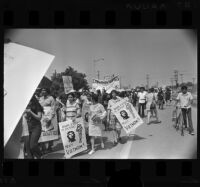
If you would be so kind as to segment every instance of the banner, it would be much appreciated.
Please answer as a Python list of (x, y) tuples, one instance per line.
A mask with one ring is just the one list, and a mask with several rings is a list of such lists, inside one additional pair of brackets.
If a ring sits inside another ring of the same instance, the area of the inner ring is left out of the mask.
[(72, 77), (70, 76), (62, 76), (63, 80), (64, 87), (65, 93), (66, 94), (68, 94), (72, 89), (73, 91)]
[(61, 136), (64, 148), (66, 158), (69, 158), (76, 154), (81, 152), (87, 149), (86, 137), (85, 133), (85, 129), (84, 127), (82, 118), (78, 118), (77, 117), (76, 122), (72, 122), (72, 120), (69, 120), (64, 122), (60, 122), (59, 125)]
[(45, 142), (53, 140), (58, 139), (58, 129), (57, 118), (56, 114), (55, 117), (53, 119), (49, 120), (52, 112), (51, 109), (52, 111), (51, 107), (43, 107), (44, 109), (44, 113), (41, 121), (42, 127), (42, 132), (40, 137), (39, 142)]
[(104, 88), (107, 93), (110, 93), (113, 89), (117, 90), (120, 89), (120, 84), (119, 77), (117, 76), (109, 80), (99, 80), (95, 79), (93, 80), (92, 89), (97, 90), (101, 90), (102, 92), (103, 88)]
[[(54, 58), (54, 56), (41, 51), (24, 46), (14, 43), (4, 44), (4, 146), (5, 146), (15, 129), (20, 119), (32, 96), (40, 82), (45, 73), (49, 67)], [(20, 136), (22, 134), (17, 134)]]
[(132, 104), (123, 99), (122, 100), (118, 102), (111, 107), (112, 112), (114, 113), (122, 126), (127, 134), (132, 133), (130, 132), (136, 129), (136, 128), (142, 124), (143, 124), (143, 121), (138, 114), (136, 110), (132, 105)]

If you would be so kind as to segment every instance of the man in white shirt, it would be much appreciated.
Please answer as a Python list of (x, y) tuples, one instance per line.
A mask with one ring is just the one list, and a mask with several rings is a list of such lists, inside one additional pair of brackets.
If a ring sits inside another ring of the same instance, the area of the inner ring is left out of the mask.
[(190, 134), (193, 135), (194, 135), (194, 130), (192, 120), (192, 115), (191, 106), (193, 99), (192, 95), (191, 93), (187, 91), (187, 86), (183, 86), (181, 87), (181, 91), (178, 95), (176, 99), (175, 107), (176, 106), (178, 102), (181, 108), (182, 113), (184, 122), (184, 125), (187, 129), (187, 117), (188, 119), (188, 127), (189, 125), (188, 129)]
[(139, 99), (138, 104), (138, 113), (143, 119), (145, 116), (144, 112), (146, 103), (146, 99), (145, 95), (146, 97), (146, 92), (143, 86), (142, 88), (141, 86), (140, 91), (137, 96), (138, 96)]

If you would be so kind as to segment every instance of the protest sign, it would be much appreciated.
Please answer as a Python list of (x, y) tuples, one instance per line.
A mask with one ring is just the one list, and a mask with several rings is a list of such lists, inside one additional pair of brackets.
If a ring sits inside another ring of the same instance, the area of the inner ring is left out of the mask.
[[(51, 115), (52, 111), (51, 107), (43, 107), (44, 109), (44, 113), (41, 121), (42, 127), (42, 132), (40, 137), (39, 142), (45, 142), (53, 140), (58, 139), (58, 131), (57, 116), (56, 116), (51, 119)], [(49, 120), (50, 119), (52, 120)]]
[(4, 147), (11, 136), (17, 125), (24, 111), (41, 80), (54, 58), (54, 56), (35, 49), (30, 48), (25, 46), (13, 43), (4, 44)]
[(104, 88), (106, 92), (109, 93), (114, 89), (116, 90), (120, 89), (120, 84), (119, 77), (117, 76), (109, 80), (99, 80), (95, 79), (93, 80), (92, 89), (97, 90), (101, 90), (101, 92)]
[(77, 117), (76, 122), (72, 122), (72, 120), (68, 120), (63, 122), (60, 122), (59, 125), (60, 131), (65, 153), (65, 157), (68, 158), (72, 157), (74, 155), (83, 151), (87, 149), (86, 137), (85, 133), (85, 129), (84, 127), (82, 118), (78, 118)]
[(111, 108), (112, 111), (116, 116), (123, 128), (127, 134), (134, 130), (143, 123), (143, 121), (138, 114), (136, 110), (132, 105), (131, 103), (127, 102), (127, 100), (123, 99), (122, 100), (114, 104)]
[(83, 104), (82, 111), (82, 117), (84, 126), (87, 128), (89, 123), (89, 119), (90, 105), (90, 104), (86, 102)]
[(62, 76), (63, 80), (64, 87), (65, 93), (66, 94), (68, 94), (72, 89), (73, 91), (72, 77), (70, 76)]

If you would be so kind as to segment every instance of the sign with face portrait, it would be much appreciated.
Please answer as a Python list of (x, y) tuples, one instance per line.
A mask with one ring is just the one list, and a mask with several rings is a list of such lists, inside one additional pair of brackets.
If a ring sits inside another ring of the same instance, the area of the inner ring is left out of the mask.
[(131, 133), (134, 130), (143, 123), (143, 121), (138, 114), (136, 110), (131, 103), (127, 102), (127, 100), (123, 99), (122, 100), (114, 104), (111, 108), (112, 111), (117, 118), (120, 123), (127, 134)]
[(90, 105), (92, 105), (87, 102), (86, 101), (83, 105), (82, 110), (82, 116), (83, 122), (85, 127), (88, 127), (89, 123), (89, 119)]
[(81, 152), (87, 149), (87, 146), (85, 133), (85, 129), (84, 127), (82, 118), (77, 118), (75, 122), (72, 122), (72, 120), (69, 120), (62, 122), (59, 123), (60, 130), (62, 141), (64, 147), (65, 155), (66, 158), (69, 158), (76, 154)]
[(51, 120), (52, 111), (51, 107), (43, 107), (44, 114), (43, 115), (41, 120), (42, 130), (41, 135), (39, 141), (40, 142), (45, 142), (58, 139), (58, 131), (57, 118), (56, 114)]
[(65, 94), (68, 94), (72, 89), (73, 91), (72, 77), (70, 76), (62, 76), (63, 80)]

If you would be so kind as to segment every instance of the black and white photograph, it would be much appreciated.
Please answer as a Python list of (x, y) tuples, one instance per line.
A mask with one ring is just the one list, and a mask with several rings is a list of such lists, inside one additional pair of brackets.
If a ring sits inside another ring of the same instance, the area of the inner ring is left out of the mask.
[(196, 30), (188, 29), (9, 29), (4, 31), (4, 134), (4, 159), (10, 159), (197, 159), (197, 35)]

